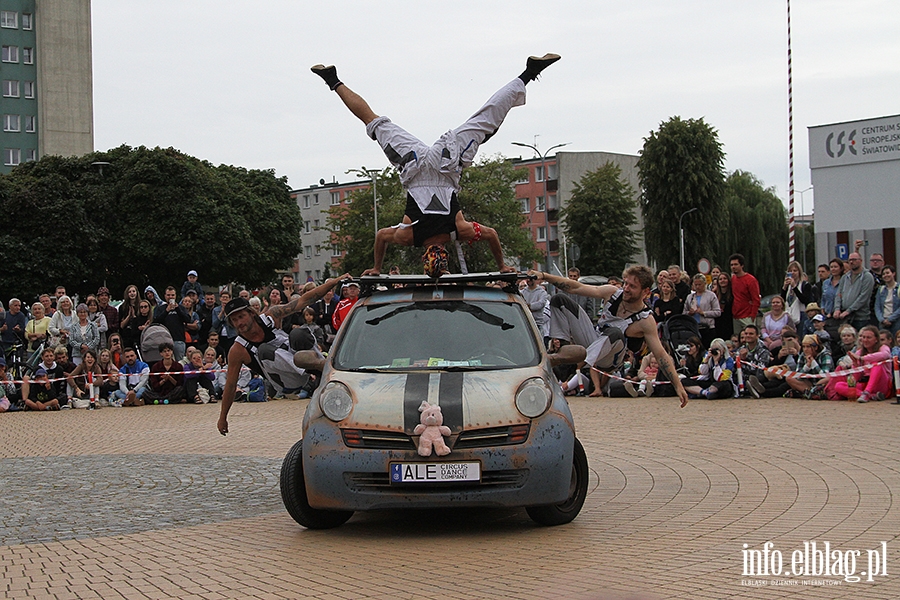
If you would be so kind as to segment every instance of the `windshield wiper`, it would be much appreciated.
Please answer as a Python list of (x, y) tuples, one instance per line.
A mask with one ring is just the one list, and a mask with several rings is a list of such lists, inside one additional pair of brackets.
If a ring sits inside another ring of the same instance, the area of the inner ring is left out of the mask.
[(478, 306), (463, 302), (456, 302), (448, 303), (415, 303), (411, 305), (403, 306), (396, 309), (379, 317), (365, 321), (366, 325), (376, 325), (383, 321), (403, 313), (414, 310), (418, 311), (425, 310), (440, 310), (448, 312), (453, 312), (460, 311), (469, 313), (477, 319), (489, 325), (500, 327), (504, 331), (514, 328), (516, 326), (506, 322), (500, 317), (486, 311), (482, 308)]

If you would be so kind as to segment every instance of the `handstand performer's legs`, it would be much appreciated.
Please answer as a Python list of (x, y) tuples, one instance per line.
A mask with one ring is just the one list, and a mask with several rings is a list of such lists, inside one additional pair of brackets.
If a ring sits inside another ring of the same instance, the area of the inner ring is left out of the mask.
[(365, 100), (360, 96), (351, 90), (337, 78), (336, 68), (332, 65), (327, 67), (321, 64), (311, 67), (311, 71), (322, 78), (331, 89), (335, 91), (350, 111), (366, 125), (378, 117), (371, 109)]

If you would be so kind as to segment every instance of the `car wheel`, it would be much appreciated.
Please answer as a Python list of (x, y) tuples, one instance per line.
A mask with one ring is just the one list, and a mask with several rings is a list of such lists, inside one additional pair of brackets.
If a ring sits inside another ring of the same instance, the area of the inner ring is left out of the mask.
[(584, 503), (587, 493), (589, 472), (586, 454), (580, 441), (576, 438), (575, 443), (569, 497), (560, 504), (526, 507), (526, 511), (533, 521), (541, 525), (550, 526), (561, 525), (571, 522), (579, 513)]
[(283, 503), (289, 513), (296, 522), (310, 529), (326, 529), (338, 527), (344, 523), (353, 515), (353, 511), (321, 510), (310, 507), (307, 496), (303, 472), (302, 451), (302, 439), (290, 449), (283, 462), (280, 477), (280, 486)]

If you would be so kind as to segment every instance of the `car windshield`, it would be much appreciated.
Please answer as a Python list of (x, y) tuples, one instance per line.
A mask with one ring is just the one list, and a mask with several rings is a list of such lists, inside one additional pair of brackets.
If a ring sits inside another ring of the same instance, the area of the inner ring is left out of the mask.
[(356, 306), (344, 327), (348, 328), (336, 350), (333, 364), (339, 370), (369, 370), (451, 369), (470, 370), (536, 366), (541, 358), (534, 334), (521, 307), (515, 303), (467, 301), (427, 301)]

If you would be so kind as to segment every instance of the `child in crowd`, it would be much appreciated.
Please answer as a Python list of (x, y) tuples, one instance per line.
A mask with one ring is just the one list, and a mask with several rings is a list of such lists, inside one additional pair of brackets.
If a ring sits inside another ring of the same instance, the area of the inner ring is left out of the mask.
[[(188, 399), (196, 404), (205, 404), (214, 400), (215, 394), (213, 384), (215, 376), (211, 369), (208, 369), (204, 363), (204, 355), (198, 349), (192, 348), (187, 351), (187, 357), (189, 362), (184, 372), (185, 391)], [(214, 355), (214, 349), (211, 354)]]
[(639, 383), (637, 387), (630, 381), (624, 384), (625, 388), (632, 397), (645, 396), (649, 397), (653, 395), (655, 381), (659, 370), (659, 365), (655, 356), (651, 353), (643, 358), (638, 374)]

